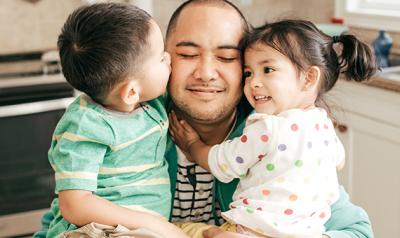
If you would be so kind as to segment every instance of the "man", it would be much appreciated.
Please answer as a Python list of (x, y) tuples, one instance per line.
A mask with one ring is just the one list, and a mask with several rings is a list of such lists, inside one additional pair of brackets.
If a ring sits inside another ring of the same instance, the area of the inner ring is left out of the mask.
[[(237, 8), (227, 1), (219, 0), (196, 0), (183, 3), (174, 13), (170, 21), (167, 32), (167, 50), (171, 55), (172, 72), (169, 84), (169, 90), (172, 101), (171, 107), (179, 118), (184, 119), (198, 132), (202, 140), (210, 145), (220, 143), (226, 139), (236, 137), (241, 134), (245, 119), (251, 110), (242, 97), (242, 68), (240, 55), (239, 42), (243, 35), (249, 28), (243, 16)], [(227, 210), (237, 183), (224, 184), (216, 180), (205, 170), (187, 160), (185, 155), (170, 141), (167, 147), (166, 157), (169, 162), (169, 169), (174, 200), (171, 217), (171, 221), (183, 221), (202, 222), (218, 225), (222, 223), (221, 212)], [(330, 237), (372, 237), (372, 230), (367, 215), (362, 209), (355, 206), (349, 202), (346, 192), (342, 189), (340, 198), (332, 207), (332, 216), (326, 224), (326, 235)]]

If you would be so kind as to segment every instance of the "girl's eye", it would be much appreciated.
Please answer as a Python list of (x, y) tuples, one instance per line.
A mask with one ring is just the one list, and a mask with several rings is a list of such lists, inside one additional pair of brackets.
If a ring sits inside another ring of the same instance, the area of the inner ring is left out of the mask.
[(264, 73), (266, 74), (270, 73), (274, 71), (273, 69), (268, 67), (264, 67)]
[(250, 71), (244, 71), (244, 77), (247, 78), (252, 76), (250, 75), (252, 75)]

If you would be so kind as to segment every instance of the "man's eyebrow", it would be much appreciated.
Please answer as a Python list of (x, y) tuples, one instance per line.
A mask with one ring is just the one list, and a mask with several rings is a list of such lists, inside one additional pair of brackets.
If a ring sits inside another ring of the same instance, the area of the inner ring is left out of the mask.
[(176, 45), (176, 47), (194, 47), (199, 48), (201, 47), (197, 44), (193, 42), (189, 41), (180, 41), (182, 42), (178, 42)]
[(227, 49), (238, 50), (239, 52), (239, 50), (238, 46), (232, 45), (221, 45), (223, 46), (218, 46), (217, 49)]

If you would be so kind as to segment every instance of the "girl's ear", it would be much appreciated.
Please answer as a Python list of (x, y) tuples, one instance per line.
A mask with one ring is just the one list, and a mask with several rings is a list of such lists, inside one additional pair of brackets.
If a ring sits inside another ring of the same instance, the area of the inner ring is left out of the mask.
[(317, 86), (321, 76), (321, 72), (319, 67), (315, 66), (312, 66), (308, 68), (304, 75), (304, 87), (303, 85), (304, 90), (308, 90)]
[(138, 104), (140, 99), (140, 87), (136, 80), (129, 80), (131, 81), (127, 81), (121, 88), (120, 93), (120, 97), (122, 101), (126, 104), (131, 106), (134, 105)]

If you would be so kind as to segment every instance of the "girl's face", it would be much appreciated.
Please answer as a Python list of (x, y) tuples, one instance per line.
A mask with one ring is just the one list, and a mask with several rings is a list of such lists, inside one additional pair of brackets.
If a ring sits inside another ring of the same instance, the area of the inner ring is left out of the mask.
[(244, 70), (245, 80), (244, 92), (249, 102), (258, 113), (264, 113), (272, 115), (276, 115), (289, 109), (297, 108), (301, 108), (304, 103), (303, 88), (303, 84), (300, 78), (304, 74), (299, 74), (291, 61), (285, 56), (273, 48), (261, 43), (255, 43), (245, 50), (245, 66)]

